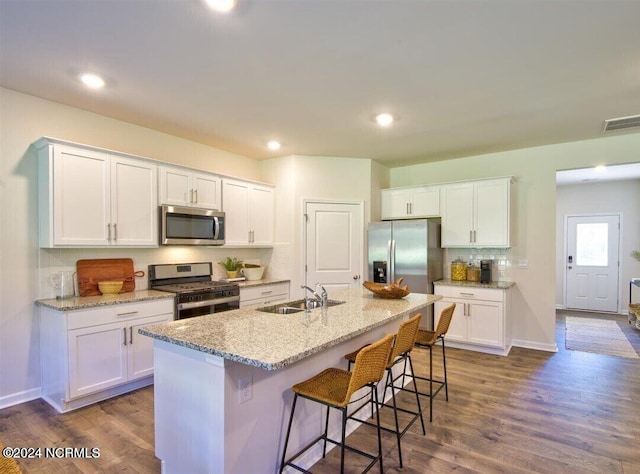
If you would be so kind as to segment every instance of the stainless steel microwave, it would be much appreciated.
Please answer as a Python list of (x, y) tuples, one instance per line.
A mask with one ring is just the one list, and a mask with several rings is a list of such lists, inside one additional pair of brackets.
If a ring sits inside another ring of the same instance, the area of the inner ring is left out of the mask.
[(225, 241), (225, 213), (221, 211), (187, 207), (163, 205), (160, 208), (160, 245), (188, 245), (211, 246), (223, 245)]

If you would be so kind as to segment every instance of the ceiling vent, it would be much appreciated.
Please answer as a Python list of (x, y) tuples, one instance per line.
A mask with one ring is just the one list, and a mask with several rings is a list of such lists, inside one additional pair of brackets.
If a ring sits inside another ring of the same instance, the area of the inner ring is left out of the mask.
[(640, 127), (640, 115), (635, 115), (637, 116), (632, 116), (612, 119), (608, 119), (603, 122), (602, 132), (607, 132), (623, 130), (631, 128)]

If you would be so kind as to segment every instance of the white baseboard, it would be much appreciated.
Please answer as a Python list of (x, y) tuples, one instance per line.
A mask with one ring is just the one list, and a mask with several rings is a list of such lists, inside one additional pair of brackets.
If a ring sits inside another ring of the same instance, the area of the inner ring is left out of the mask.
[(41, 397), (41, 387), (36, 387), (38, 388), (31, 389), (1, 397), (0, 398), (0, 409), (3, 409), (12, 406), (31, 401), (37, 399)]
[(530, 349), (543, 351), (550, 352), (558, 352), (557, 344), (553, 343), (554, 344), (543, 344), (530, 341), (521, 340), (513, 339), (512, 342), (512, 346)]
[(566, 309), (566, 305), (562, 304), (556, 304), (556, 309), (558, 310), (562, 310)]

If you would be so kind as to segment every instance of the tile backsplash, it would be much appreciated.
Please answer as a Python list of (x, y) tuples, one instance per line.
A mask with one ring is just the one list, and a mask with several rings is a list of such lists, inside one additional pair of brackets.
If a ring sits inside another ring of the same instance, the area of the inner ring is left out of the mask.
[(459, 258), (468, 263), (472, 262), (479, 266), (480, 260), (489, 259), (493, 260), (492, 275), (493, 281), (507, 281), (511, 280), (511, 272), (512, 262), (509, 253), (509, 249), (492, 249), (488, 248), (478, 249), (463, 248), (465, 249), (449, 248), (444, 250), (443, 258), (444, 262), (444, 269), (443, 276), (447, 279), (451, 278), (451, 262)]
[(64, 249), (39, 249), (38, 263), (39, 277), (39, 299), (51, 298), (55, 297), (55, 290), (49, 283), (49, 277), (60, 271), (76, 271), (76, 261), (83, 259), (132, 258), (134, 266), (134, 271), (144, 271), (145, 276), (135, 278), (135, 286), (137, 290), (148, 289), (148, 265), (154, 264), (175, 263), (213, 262), (213, 279), (217, 280), (226, 277), (224, 269), (216, 263), (228, 256), (237, 257), (248, 263), (260, 264), (266, 267), (265, 278), (283, 278), (288, 277), (289, 257), (288, 249), (284, 246), (262, 249), (195, 247), (176, 246), (142, 249), (129, 248), (113, 249), (87, 248), (83, 249), (76, 248)]

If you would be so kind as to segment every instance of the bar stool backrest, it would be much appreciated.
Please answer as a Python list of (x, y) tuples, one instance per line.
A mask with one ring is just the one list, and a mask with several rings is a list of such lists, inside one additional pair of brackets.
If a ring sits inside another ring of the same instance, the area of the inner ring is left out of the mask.
[(370, 383), (376, 383), (381, 380), (385, 372), (387, 363), (392, 347), (394, 335), (390, 334), (380, 340), (363, 348), (357, 355), (344, 401), (346, 403), (350, 400), (353, 393)]
[(415, 344), (421, 318), (421, 314), (416, 314), (416, 315), (400, 324), (399, 329), (396, 335), (394, 344), (388, 362), (388, 366), (391, 366), (396, 358), (397, 357), (412, 350)]
[(455, 310), (456, 304), (452, 303), (451, 305), (442, 310), (436, 329), (435, 334), (436, 339), (441, 336), (446, 334), (449, 328), (451, 320)]

